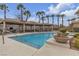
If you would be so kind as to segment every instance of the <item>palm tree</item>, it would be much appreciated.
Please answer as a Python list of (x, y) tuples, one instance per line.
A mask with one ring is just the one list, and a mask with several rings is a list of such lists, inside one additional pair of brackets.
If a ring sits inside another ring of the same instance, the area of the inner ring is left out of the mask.
[(49, 23), (49, 17), (51, 16), (47, 15), (46, 14), (47, 21), (48, 19), (48, 25)]
[(36, 16), (40, 17), (39, 18), (39, 24), (40, 22), (41, 16), (41, 12), (39, 10), (37, 13), (36, 11)]
[(61, 15), (60, 15), (62, 19), (62, 26), (63, 28), (64, 23), (63, 19), (65, 15), (63, 14)]
[(25, 9), (23, 5), (22, 4), (18, 4), (17, 6), (17, 10), (20, 10), (21, 14), (20, 16), (22, 21), (23, 21), (23, 14)]
[(54, 15), (53, 14), (51, 15), (52, 19), (52, 24), (54, 24)]
[(42, 23), (44, 23), (44, 19), (45, 13), (44, 11), (41, 11), (41, 17)]
[(44, 16), (40, 18), (42, 18), (42, 22), (44, 25), (44, 21), (46, 17)]
[(26, 22), (28, 19), (31, 15), (30, 11), (28, 10), (24, 12), (24, 14), (26, 17)]
[(44, 22), (44, 18), (45, 12), (43, 11), (39, 11), (35, 14), (38, 15), (39, 19), (39, 24), (40, 22), (41, 19), (43, 24)]
[(44, 29), (44, 24), (45, 12), (44, 11), (40, 11), (41, 13), (41, 18), (43, 25), (43, 31)]
[(57, 18), (58, 27), (58, 29), (60, 24), (59, 23), (59, 19), (60, 15), (58, 15), (60, 14), (56, 15), (58, 19)]
[(9, 7), (5, 4), (0, 4), (0, 9), (4, 11), (4, 20), (6, 20), (6, 14), (8, 10), (9, 12), (8, 8)]

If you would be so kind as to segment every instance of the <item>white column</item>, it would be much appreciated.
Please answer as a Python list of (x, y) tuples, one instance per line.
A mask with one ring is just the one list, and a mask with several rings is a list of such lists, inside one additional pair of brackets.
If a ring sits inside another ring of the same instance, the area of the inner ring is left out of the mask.
[(3, 21), (3, 33), (5, 33), (5, 32), (6, 27), (5, 29), (6, 24), (5, 21)]
[(6, 27), (5, 28), (6, 24), (4, 20), (3, 23), (3, 30), (2, 35), (3, 45), (5, 43), (4, 39), (4, 35)]
[(52, 26), (52, 32), (53, 30), (53, 24)]
[(34, 25), (34, 33), (35, 31), (35, 23)]
[(25, 32), (25, 24), (23, 24), (23, 32)]
[(44, 30), (44, 23), (43, 25), (43, 32)]

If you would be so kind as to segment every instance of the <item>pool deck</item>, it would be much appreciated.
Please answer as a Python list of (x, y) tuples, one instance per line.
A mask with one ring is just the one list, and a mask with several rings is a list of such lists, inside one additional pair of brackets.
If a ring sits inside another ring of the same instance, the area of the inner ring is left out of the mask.
[[(0, 34), (0, 55), (3, 56), (79, 56), (79, 51), (74, 50), (70, 49), (69, 50), (69, 46), (65, 44), (60, 44), (55, 42), (54, 40), (50, 39), (49, 38), (48, 43), (49, 41), (53, 43), (54, 44), (46, 43), (42, 48), (38, 49), (32, 47), (22, 43), (11, 39), (12, 38), (8, 38), (8, 37), (18, 35), (20, 35), (27, 34), (25, 33), (18, 34), (20, 33), (17, 34), (9, 34), (5, 35), (5, 44), (2, 44), (2, 37)], [(28, 34), (30, 34), (30, 33), (26, 33)]]

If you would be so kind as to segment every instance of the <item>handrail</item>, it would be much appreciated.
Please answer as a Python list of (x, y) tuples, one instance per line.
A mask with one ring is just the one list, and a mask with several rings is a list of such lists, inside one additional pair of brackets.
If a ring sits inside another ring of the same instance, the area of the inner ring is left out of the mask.
[[(5, 40), (4, 37), (5, 32), (4, 32), (1, 30), (0, 29), (2, 36), (2, 40), (3, 44), (5, 44)], [(14, 33), (10, 31), (9, 31), (7, 32)], [(16, 34), (15, 33), (15, 35), (16, 35)]]

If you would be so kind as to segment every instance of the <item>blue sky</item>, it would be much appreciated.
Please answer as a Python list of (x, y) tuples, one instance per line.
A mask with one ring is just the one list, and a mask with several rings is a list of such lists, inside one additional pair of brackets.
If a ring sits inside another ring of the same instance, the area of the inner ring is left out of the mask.
[[(66, 14), (65, 20), (64, 19), (66, 25), (67, 23), (67, 21), (66, 20), (71, 18), (75, 17), (74, 12), (75, 14), (75, 11), (79, 9), (79, 3), (24, 3), (26, 4), (22, 4), (26, 7), (26, 9), (30, 10), (30, 11), (32, 15), (29, 20), (37, 21), (39, 21), (35, 19), (38, 19), (35, 14), (37, 11), (44, 10), (46, 14)], [(18, 12), (16, 8), (17, 4), (15, 3), (9, 3), (7, 4), (8, 6), (10, 11), (7, 13), (7, 17), (10, 18), (14, 18), (16, 14), (20, 13), (19, 12), (19, 10)], [(3, 11), (0, 10), (0, 16), (2, 19), (3, 15)], [(57, 23), (55, 20), (55, 25)], [(50, 22), (51, 24), (51, 19)], [(61, 21), (60, 22), (61, 24)]]

